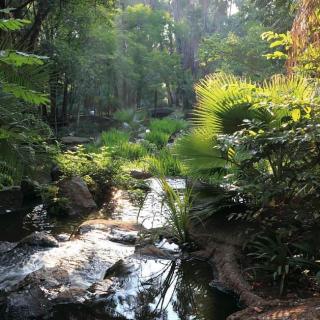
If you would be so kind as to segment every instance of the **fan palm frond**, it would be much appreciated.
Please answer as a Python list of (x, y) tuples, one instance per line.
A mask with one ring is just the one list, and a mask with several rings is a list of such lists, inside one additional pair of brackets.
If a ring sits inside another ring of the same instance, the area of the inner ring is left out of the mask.
[(175, 152), (183, 162), (187, 165), (188, 173), (192, 176), (200, 178), (207, 178), (210, 176), (224, 172), (227, 165), (227, 161), (223, 158), (220, 151), (215, 147), (215, 143), (214, 136), (208, 130), (204, 129), (195, 129), (189, 134), (184, 136), (177, 141), (175, 145)]
[(196, 127), (207, 128), (213, 134), (227, 133), (232, 133), (239, 130), (245, 119), (249, 119), (258, 118), (263, 121), (267, 121), (269, 115), (257, 109), (252, 108), (256, 102), (255, 92), (259, 89), (256, 85), (245, 79), (220, 73), (208, 76), (195, 87), (198, 99), (197, 107), (195, 108), (193, 121)]
[(315, 89), (313, 85), (305, 78), (296, 75), (292, 75), (288, 77), (283, 75), (275, 75), (269, 80), (264, 81), (261, 92), (267, 98), (275, 104), (284, 104), (295, 99), (297, 103), (310, 102), (313, 98), (315, 94)]

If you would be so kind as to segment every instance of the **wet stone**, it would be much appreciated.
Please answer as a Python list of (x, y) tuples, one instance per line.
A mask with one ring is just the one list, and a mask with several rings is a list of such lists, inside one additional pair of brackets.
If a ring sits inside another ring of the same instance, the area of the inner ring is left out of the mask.
[(58, 241), (51, 235), (43, 231), (40, 232), (36, 231), (31, 234), (23, 239), (19, 242), (19, 246), (24, 245), (34, 246), (47, 247), (58, 247), (59, 245)]
[(5, 253), (13, 249), (17, 244), (18, 243), (3, 241), (1, 241), (0, 244), (0, 254)]

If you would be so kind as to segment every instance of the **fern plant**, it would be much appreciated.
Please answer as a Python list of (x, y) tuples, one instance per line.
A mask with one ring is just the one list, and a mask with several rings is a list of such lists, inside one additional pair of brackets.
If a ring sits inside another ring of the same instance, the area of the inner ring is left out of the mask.
[[(48, 83), (48, 75), (46, 62), (47, 58), (18, 51), (12, 47), (10, 39), (10, 33), (21, 29), (30, 22), (22, 19), (6, 19), (2, 18), (0, 21), (0, 29), (2, 37), (0, 45), (0, 144), (1, 150), (0, 161), (6, 161), (5, 154), (13, 154), (19, 161), (20, 165), (36, 165), (35, 158), (36, 153), (40, 148), (42, 153), (46, 153), (49, 147), (43, 143), (44, 139), (51, 136), (51, 131), (47, 125), (40, 119), (34, 106), (48, 103), (49, 99), (46, 93), (46, 87)], [(15, 183), (19, 183), (18, 178), (5, 172), (6, 175), (10, 175)], [(0, 10), (3, 15), (10, 13), (10, 9)]]

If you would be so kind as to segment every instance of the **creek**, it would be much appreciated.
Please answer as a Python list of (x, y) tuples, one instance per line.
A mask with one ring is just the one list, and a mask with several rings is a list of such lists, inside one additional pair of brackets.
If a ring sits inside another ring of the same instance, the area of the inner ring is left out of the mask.
[[(31, 319), (164, 319), (171, 320), (186, 319), (223, 320), (232, 313), (238, 310), (236, 299), (232, 296), (217, 290), (209, 284), (213, 281), (213, 272), (209, 264), (187, 258), (176, 245), (165, 240), (159, 241), (152, 245), (152, 250), (136, 250), (140, 231), (137, 227), (137, 221), (146, 229), (161, 227), (165, 224), (160, 185), (155, 179), (149, 179), (150, 190), (146, 196), (143, 206), (139, 209), (131, 203), (126, 192), (118, 191), (114, 193), (112, 201), (116, 204), (110, 213), (97, 212), (86, 217), (58, 220), (49, 217), (41, 204), (35, 204), (30, 208), (16, 212), (8, 213), (0, 216), (0, 319), (24, 320)], [(168, 182), (176, 189), (185, 189), (185, 182), (181, 179), (172, 179)]]

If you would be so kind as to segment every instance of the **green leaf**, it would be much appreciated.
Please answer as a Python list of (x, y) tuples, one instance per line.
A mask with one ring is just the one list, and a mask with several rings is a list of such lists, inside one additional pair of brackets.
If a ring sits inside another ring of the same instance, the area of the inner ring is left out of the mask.
[(4, 19), (0, 19), (0, 29), (8, 32), (9, 31), (16, 31), (21, 30), (24, 26), (29, 24), (32, 23), (28, 20), (22, 19), (7, 19), (9, 20)]

